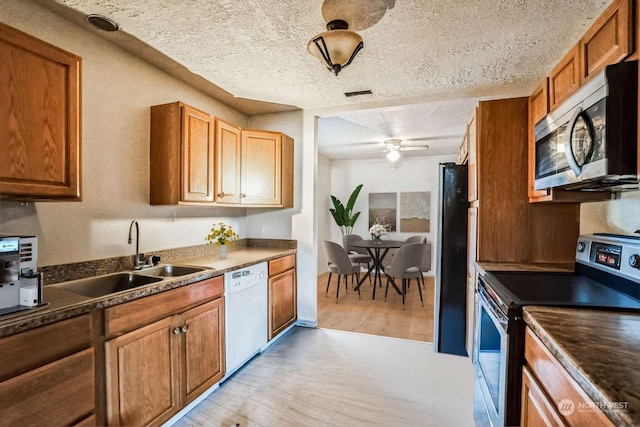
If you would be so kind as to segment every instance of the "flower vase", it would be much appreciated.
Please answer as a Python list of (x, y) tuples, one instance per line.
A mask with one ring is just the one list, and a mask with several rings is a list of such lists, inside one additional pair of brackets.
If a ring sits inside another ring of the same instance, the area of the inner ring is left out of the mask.
[(220, 245), (218, 251), (219, 259), (225, 259), (227, 256), (227, 246), (225, 245)]
[(377, 235), (373, 234), (375, 235), (372, 235), (372, 240), (376, 243), (380, 243), (381, 241), (381, 236)]

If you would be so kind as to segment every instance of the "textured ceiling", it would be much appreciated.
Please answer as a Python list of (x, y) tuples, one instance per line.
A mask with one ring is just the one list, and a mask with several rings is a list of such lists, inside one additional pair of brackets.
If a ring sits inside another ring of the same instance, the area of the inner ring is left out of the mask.
[[(604, 0), (343, 0), (353, 6), (349, 10), (362, 10), (361, 16), (344, 17), (366, 28), (359, 31), (365, 46), (350, 66), (336, 77), (305, 51), (309, 38), (325, 30), (321, 0), (35, 0), (42, 4), (63, 5), (85, 14), (94, 13), (103, 14), (118, 22), (123, 32), (134, 37), (235, 97), (289, 105), (304, 109), (350, 105), (355, 109), (366, 107), (368, 102), (402, 105), (418, 98), (426, 102), (423, 115), (412, 106), (403, 121), (401, 107), (384, 114), (377, 110), (366, 113), (341, 114), (335, 119), (323, 119), (321, 123), (336, 125), (341, 119), (352, 122), (340, 128), (353, 134), (357, 127), (370, 129), (352, 140), (354, 144), (369, 139), (381, 142), (379, 137), (386, 135), (402, 138), (432, 138), (435, 151), (436, 138), (463, 134), (472, 109), (464, 99), (528, 93), (578, 39), (611, 1)], [(374, 94), (346, 99), (344, 92), (371, 89)], [(456, 102), (446, 101), (431, 105), (430, 100), (460, 100), (464, 114), (453, 112)], [(384, 117), (391, 129), (380, 130), (380, 123), (372, 123), (371, 117)], [(367, 14), (373, 17), (373, 26), (361, 25)], [(321, 148), (338, 139), (318, 141)], [(320, 129), (320, 136), (337, 132)], [(380, 6), (388, 9), (380, 19)], [(439, 116), (434, 110), (446, 112), (447, 116)], [(407, 120), (420, 120), (420, 125), (412, 124)], [(333, 6), (341, 1), (331, 0)], [(452, 124), (448, 129), (443, 122)]]

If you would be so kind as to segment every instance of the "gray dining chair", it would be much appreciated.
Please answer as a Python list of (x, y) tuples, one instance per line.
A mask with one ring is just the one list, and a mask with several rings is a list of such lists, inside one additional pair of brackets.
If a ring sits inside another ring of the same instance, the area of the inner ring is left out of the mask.
[[(402, 292), (403, 311), (405, 306), (405, 299), (407, 287), (407, 281), (413, 278), (418, 279), (422, 274), (422, 261), (426, 245), (422, 243), (410, 243), (404, 245), (398, 249), (389, 267), (384, 271), (387, 278), (385, 294), (385, 303), (388, 294), (389, 284), (392, 283), (397, 288), (395, 279), (401, 279), (402, 283)], [(421, 303), (424, 307), (422, 292), (422, 288), (418, 285)]]
[[(427, 239), (425, 236), (415, 235), (409, 237), (404, 241), (407, 243), (420, 243), (427, 244)], [(425, 261), (421, 265), (421, 274), (417, 279), (422, 285), (423, 289), (427, 289), (425, 287), (424, 277), (422, 273), (430, 270), (430, 259), (429, 262), (429, 266), (425, 269)], [(410, 280), (406, 285), (410, 286)], [(430, 253), (430, 245), (429, 247), (429, 255)]]
[[(347, 292), (348, 285), (347, 276), (355, 274), (359, 280), (360, 264), (352, 262), (344, 248), (338, 244), (330, 241), (323, 241), (323, 245), (326, 259), (328, 263), (329, 276), (325, 293), (325, 297), (327, 296), (331, 280), (332, 274), (338, 274), (336, 297), (336, 303), (339, 296), (340, 280), (341, 276), (344, 276), (345, 292)], [(359, 287), (357, 288), (359, 299), (360, 297), (360, 292)]]
[[(372, 260), (367, 250), (368, 249), (351, 246), (351, 243), (363, 240), (362, 237), (356, 234), (347, 234), (342, 237), (343, 242), (343, 246), (352, 262), (362, 265), (366, 265), (367, 269), (368, 273), (370, 269), (370, 264)], [(371, 279), (370, 274), (368, 274), (369, 281), (371, 284)]]

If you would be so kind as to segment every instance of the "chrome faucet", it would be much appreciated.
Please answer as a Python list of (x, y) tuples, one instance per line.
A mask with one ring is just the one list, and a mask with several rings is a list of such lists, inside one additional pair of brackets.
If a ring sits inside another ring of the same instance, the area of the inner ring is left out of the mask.
[(132, 244), (132, 233), (133, 227), (135, 224), (136, 234), (136, 251), (133, 262), (135, 270), (139, 270), (143, 268), (145, 263), (142, 259), (145, 255), (139, 253), (139, 225), (137, 220), (133, 220), (130, 225), (128, 239), (128, 244)]

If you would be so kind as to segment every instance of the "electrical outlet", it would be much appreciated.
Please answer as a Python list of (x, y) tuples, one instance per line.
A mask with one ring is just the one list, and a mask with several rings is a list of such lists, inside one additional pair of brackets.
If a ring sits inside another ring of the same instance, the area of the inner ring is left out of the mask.
[(260, 226), (259, 232), (261, 233), (259, 234), (265, 234), (266, 229), (265, 226)]

